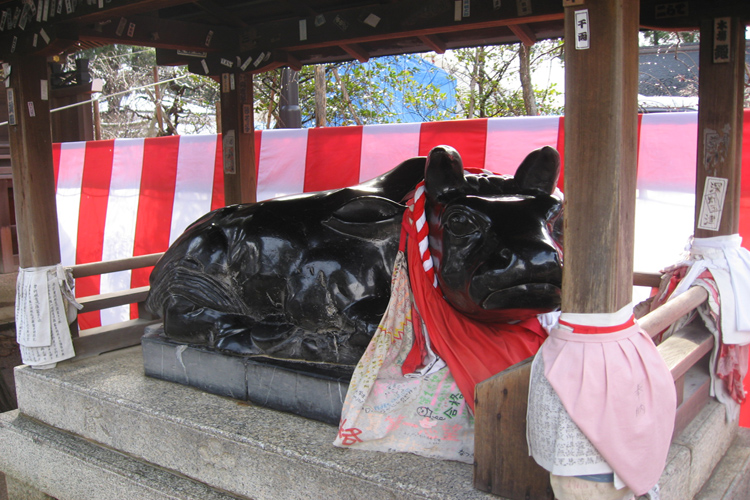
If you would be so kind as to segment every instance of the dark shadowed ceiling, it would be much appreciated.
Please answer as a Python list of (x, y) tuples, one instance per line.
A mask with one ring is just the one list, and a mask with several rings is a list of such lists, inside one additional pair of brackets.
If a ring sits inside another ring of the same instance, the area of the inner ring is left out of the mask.
[[(189, 64), (192, 71), (212, 75), (230, 71), (265, 71), (282, 65), (298, 69), (301, 65), (357, 59), (363, 62), (374, 56), (431, 51), (442, 52), (449, 48), (533, 41), (563, 36), (563, 4), (586, 4), (581, 0), (404, 0), (399, 1), (327, 0), (260, 0), (240, 1), (218, 0), (0, 0), (0, 59), (7, 60), (35, 53), (51, 55), (87, 47), (114, 43), (156, 47), (159, 64)], [(750, 18), (750, 1), (720, 0), (697, 0), (675, 1), (641, 0), (641, 23), (643, 27), (673, 30), (698, 28), (701, 18), (735, 15)]]

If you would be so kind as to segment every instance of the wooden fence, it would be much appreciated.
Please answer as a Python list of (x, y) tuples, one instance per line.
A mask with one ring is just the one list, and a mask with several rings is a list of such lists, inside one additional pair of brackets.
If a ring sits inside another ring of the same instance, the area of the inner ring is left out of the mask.
[[(84, 307), (79, 313), (96, 311), (119, 306), (133, 304), (138, 304), (139, 318), (109, 325), (79, 331), (77, 323), (71, 328), (73, 336), (73, 342), (77, 358), (87, 357), (113, 350), (140, 344), (140, 339), (146, 327), (160, 321), (149, 314), (143, 306), (149, 291), (149, 287), (145, 286), (119, 292), (109, 293), (80, 298), (76, 300)], [(100, 262), (71, 266), (74, 278), (98, 275), (153, 266), (164, 253), (157, 253), (147, 255), (105, 262)]]

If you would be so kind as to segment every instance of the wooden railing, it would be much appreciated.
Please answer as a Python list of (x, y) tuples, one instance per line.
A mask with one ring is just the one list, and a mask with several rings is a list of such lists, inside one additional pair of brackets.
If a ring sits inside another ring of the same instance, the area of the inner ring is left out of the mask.
[[(474, 487), (511, 499), (552, 499), (548, 472), (540, 467), (528, 454), (525, 429), (531, 359), (530, 358), (477, 385), (475, 399), (475, 435), (482, 437), (475, 442), (475, 460)], [(677, 393), (678, 404), (674, 434), (679, 434), (708, 401), (710, 381), (707, 358), (713, 347), (714, 338), (700, 321), (693, 321), (659, 344), (657, 348), (672, 373)], [(146, 326), (160, 322), (142, 308), (150, 287), (141, 287), (126, 291), (99, 295), (77, 299), (83, 307), (82, 312), (95, 311), (128, 304), (139, 304), (139, 319), (82, 331), (73, 339), (77, 358), (89, 356), (138, 344)], [(707, 300), (707, 292), (698, 286), (693, 288), (638, 320), (641, 327), (654, 337)], [(121, 260), (72, 266), (73, 274), (76, 278), (153, 266), (163, 254), (153, 254)], [(660, 280), (659, 274), (634, 274), (634, 286), (658, 287)]]
[[(152, 317), (144, 308), (143, 304), (148, 294), (149, 287), (145, 286), (128, 290), (85, 297), (76, 299), (84, 307), (79, 313), (96, 311), (129, 304), (138, 304), (139, 318), (105, 326), (78, 331), (77, 322), (71, 329), (74, 337), (73, 342), (77, 358), (92, 356), (105, 352), (139, 344), (145, 328), (160, 321)], [(98, 275), (153, 266), (163, 253), (152, 254), (119, 260), (78, 265), (70, 267), (75, 278)]]
[[(478, 489), (496, 494), (509, 499), (544, 500), (553, 498), (548, 472), (537, 464), (529, 455), (526, 439), (526, 420), (531, 362), (529, 358), (477, 385), (475, 396), (475, 435), (481, 438), (475, 440), (474, 486)], [(679, 434), (708, 402), (710, 381), (708, 359), (715, 340), (699, 318), (673, 334), (657, 346), (673, 377), (677, 394), (677, 411), (673, 437)], [(703, 288), (694, 287), (638, 320), (640, 326), (654, 338), (671, 325), (707, 300), (707, 293)], [(635, 274), (634, 285), (657, 287), (660, 281), (659, 275)]]

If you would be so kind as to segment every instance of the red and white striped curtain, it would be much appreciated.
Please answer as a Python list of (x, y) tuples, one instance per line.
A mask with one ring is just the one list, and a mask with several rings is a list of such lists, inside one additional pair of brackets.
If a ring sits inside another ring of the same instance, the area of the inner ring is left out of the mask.
[[(69, 265), (128, 257), (164, 251), (189, 224), (207, 212), (224, 205), (221, 141), (217, 135), (205, 135), (54, 144), (54, 158), (62, 265)], [(458, 149), (467, 167), (481, 167), (501, 174), (511, 174), (530, 150), (552, 144), (564, 155), (563, 117), (519, 117), (507, 118), (329, 128), (256, 131), (257, 198), (261, 200), (278, 196), (350, 186), (380, 175), (410, 157), (426, 154), (432, 147), (443, 143)], [(639, 205), (637, 215), (636, 245), (650, 247), (646, 253), (653, 259), (654, 247), (667, 252), (661, 265), (670, 264), (693, 229), (692, 213), (697, 143), (697, 113), (644, 114), (639, 121)], [(75, 294), (83, 296), (148, 285), (148, 269), (78, 279)], [(135, 317), (135, 312), (124, 307), (81, 315), (80, 324), (83, 329)], [(750, 174), (743, 186), (743, 212), (750, 214)], [(658, 221), (663, 220), (678, 233), (665, 233)], [(742, 218), (744, 228), (750, 235), (750, 216)], [(750, 170), (750, 142), (743, 163)], [(745, 125), (745, 139), (750, 141), (750, 125)], [(675, 214), (680, 214), (681, 222), (675, 222)]]

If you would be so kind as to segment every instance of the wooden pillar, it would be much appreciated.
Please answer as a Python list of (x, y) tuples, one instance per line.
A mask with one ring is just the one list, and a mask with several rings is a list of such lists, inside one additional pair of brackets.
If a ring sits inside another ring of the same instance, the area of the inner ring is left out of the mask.
[(13, 107), (13, 113), (9, 113), (9, 136), (11, 151), (20, 267), (25, 268), (60, 264), (60, 254), (56, 205), (50, 121), (48, 64), (43, 56), (26, 56), (12, 62), (11, 85), (8, 89), (8, 105)]
[[(698, 130), (698, 145), (696, 187), (695, 236), (703, 238), (737, 233), (739, 229), (739, 220), (743, 118), (743, 104), (745, 57), (745, 27), (739, 18), (704, 19), (701, 24)], [(709, 193), (704, 192), (707, 178), (711, 178), (709, 182)], [(723, 193), (723, 208), (719, 201)]]
[[(565, 127), (565, 225), (562, 311), (573, 313), (606, 313), (618, 311), (632, 300), (632, 284), (636, 171), (637, 159), (637, 107), (639, 2), (623, 2), (619, 0), (601, 0), (565, 8), (566, 70)], [(588, 48), (576, 48), (577, 43), (588, 44)]]
[[(56, 112), (51, 116), (52, 142), (70, 142), (95, 140), (92, 103), (85, 103)], [(89, 83), (68, 88), (52, 89), (50, 105), (52, 109), (58, 108), (84, 102), (91, 99), (92, 89), (92, 83)]]
[(225, 201), (226, 205), (241, 203), (250, 203), (256, 201), (256, 184), (253, 99), (253, 88), (252, 75), (248, 73), (236, 74), (223, 74), (221, 82), (221, 115), (220, 119), (223, 145), (224, 183)]

